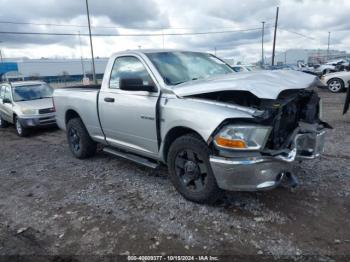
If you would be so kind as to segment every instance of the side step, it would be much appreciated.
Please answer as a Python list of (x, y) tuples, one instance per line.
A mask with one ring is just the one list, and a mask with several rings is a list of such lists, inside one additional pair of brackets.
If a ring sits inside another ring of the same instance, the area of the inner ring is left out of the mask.
[(131, 153), (123, 152), (113, 148), (107, 147), (106, 146), (103, 150), (104, 152), (126, 159), (130, 160), (137, 163), (154, 169), (160, 166), (159, 165), (159, 164), (148, 159)]

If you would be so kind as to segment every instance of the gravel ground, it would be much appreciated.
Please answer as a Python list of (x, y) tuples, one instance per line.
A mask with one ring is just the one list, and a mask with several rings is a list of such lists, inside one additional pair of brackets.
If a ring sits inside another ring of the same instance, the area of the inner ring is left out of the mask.
[[(154, 171), (100, 152), (92, 159), (82, 161), (72, 157), (67, 146), (64, 132), (55, 129), (36, 131), (28, 138), (19, 138), (12, 127), (0, 130), (0, 257), (6, 255), (49, 255), (60, 256), (83, 255), (160, 255), (235, 255), (258, 260), (267, 254), (271, 258), (307, 258), (317, 261), (329, 261), (350, 259), (350, 113), (342, 117), (341, 112), (345, 94), (332, 94), (320, 90), (324, 103), (324, 119), (335, 128), (328, 132), (325, 155), (316, 160), (296, 164), (295, 169), (301, 183), (297, 189), (282, 187), (267, 192), (247, 193), (229, 193), (215, 206), (200, 205), (186, 201), (175, 191), (168, 178), (165, 170)], [(85, 261), (77, 257), (66, 261)], [(48, 261), (62, 261), (55, 258)]]

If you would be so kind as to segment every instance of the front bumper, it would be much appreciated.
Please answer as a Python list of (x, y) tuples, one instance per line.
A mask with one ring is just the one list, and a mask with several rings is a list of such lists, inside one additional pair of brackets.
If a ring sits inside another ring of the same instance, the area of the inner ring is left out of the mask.
[(18, 118), (20, 122), (24, 128), (39, 127), (51, 126), (56, 124), (55, 114), (46, 114), (48, 115), (33, 116), (27, 117), (23, 117), (23, 116)]
[(219, 187), (222, 189), (232, 191), (252, 191), (272, 189), (278, 186), (282, 181), (285, 175), (291, 171), (292, 167), (291, 163), (298, 159), (312, 159), (317, 157), (324, 151), (324, 142), (325, 132), (312, 133), (300, 134), (295, 136), (292, 149), (286, 154), (282, 154), (275, 156), (268, 156), (258, 155), (254, 157), (240, 158), (227, 158), (215, 156), (210, 156), (210, 161), (213, 172)]

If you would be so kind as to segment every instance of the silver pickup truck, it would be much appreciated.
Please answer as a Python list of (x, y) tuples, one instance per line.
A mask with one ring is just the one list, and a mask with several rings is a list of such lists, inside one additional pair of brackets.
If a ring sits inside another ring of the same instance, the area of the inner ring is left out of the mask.
[(290, 70), (278, 71), (263, 71), (236, 73), (224, 62), (216, 57), (207, 53), (167, 50), (138, 50), (118, 53), (112, 56), (107, 65), (101, 87), (97, 86), (60, 89), (54, 91), (54, 98), (57, 114), (56, 119), (60, 128), (66, 130), (69, 147), (75, 157), (86, 158), (95, 154), (97, 143), (104, 145), (104, 151), (154, 168), (161, 164), (167, 164), (171, 181), (177, 190), (187, 199), (201, 203), (210, 203), (216, 201), (224, 190), (235, 191), (250, 191), (271, 189), (277, 186), (285, 179), (295, 185), (296, 178), (291, 172), (291, 162), (303, 159), (313, 159), (323, 152), (325, 129), (330, 126), (320, 120), (321, 109), (319, 96), (312, 89), (319, 84), (317, 78), (311, 75)]
[(24, 136), (28, 135), (30, 129), (37, 127), (51, 126), (56, 124), (55, 115), (55, 111), (52, 98), (53, 90), (51, 87), (44, 82), (38, 81), (20, 81), (22, 82), (0, 83), (0, 128), (6, 127), (10, 124), (14, 124), (18, 135), (20, 136)]

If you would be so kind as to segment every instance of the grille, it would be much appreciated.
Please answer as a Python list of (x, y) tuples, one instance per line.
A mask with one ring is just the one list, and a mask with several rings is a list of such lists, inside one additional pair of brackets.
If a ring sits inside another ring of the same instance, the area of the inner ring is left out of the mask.
[(56, 123), (55, 117), (53, 116), (49, 117), (43, 117), (39, 118), (40, 125), (48, 125)]
[(293, 132), (298, 125), (298, 123), (300, 119), (300, 110), (295, 103), (291, 103), (287, 105), (282, 109), (282, 111), (281, 118), (278, 125), (278, 128), (274, 130), (275, 132), (275, 145), (279, 148), (284, 145), (284, 144), (289, 137)]
[(55, 109), (53, 108), (47, 108), (45, 109), (39, 109), (39, 114), (46, 114), (55, 112)]
[(318, 116), (319, 100), (317, 93), (310, 91), (303, 90), (297, 94), (289, 93), (285, 93), (282, 102), (281, 106), (275, 112), (273, 123), (273, 129), (269, 138), (267, 145), (268, 149), (283, 149), (287, 146), (290, 141), (290, 137), (298, 126), (300, 121), (312, 124), (320, 121)]

